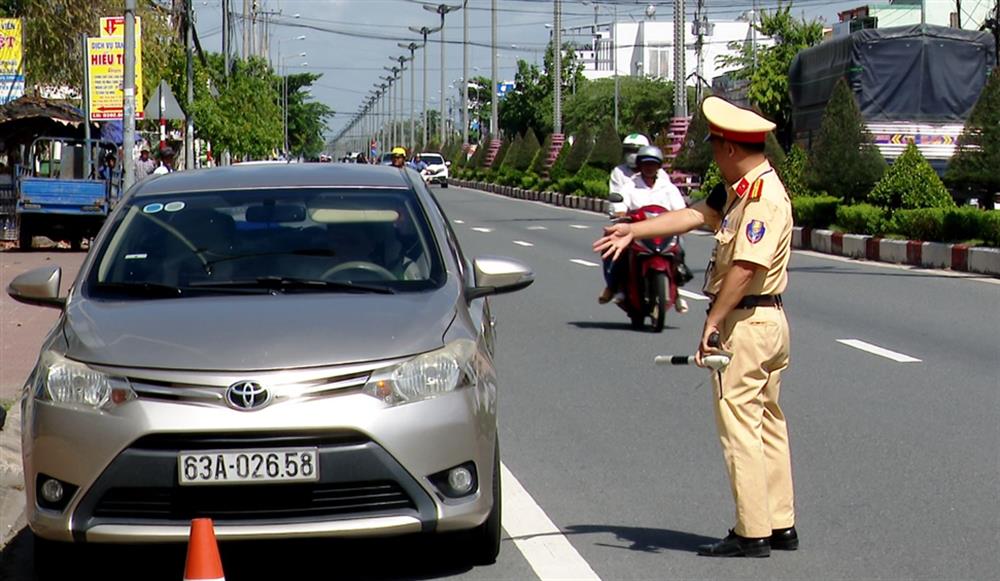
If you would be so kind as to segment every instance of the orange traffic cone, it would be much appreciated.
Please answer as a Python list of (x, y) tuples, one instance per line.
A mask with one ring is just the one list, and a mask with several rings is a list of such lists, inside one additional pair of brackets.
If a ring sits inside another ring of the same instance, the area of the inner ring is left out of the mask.
[(191, 530), (184, 574), (184, 581), (221, 581), (225, 580), (212, 520), (208, 518), (200, 518), (192, 520)]

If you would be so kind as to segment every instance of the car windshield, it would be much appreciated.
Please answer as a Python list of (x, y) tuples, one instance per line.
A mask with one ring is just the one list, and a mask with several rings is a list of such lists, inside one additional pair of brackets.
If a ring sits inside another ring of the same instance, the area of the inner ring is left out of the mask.
[(411, 190), (336, 190), (304, 189), (206, 192), (132, 198), (102, 245), (89, 273), (85, 293), (93, 297), (140, 298), (181, 297), (207, 293), (288, 292), (415, 292), (440, 286), (444, 278), (442, 260), (420, 202)]
[(435, 154), (421, 154), (421, 160), (430, 165), (442, 165), (445, 163), (441, 155)]

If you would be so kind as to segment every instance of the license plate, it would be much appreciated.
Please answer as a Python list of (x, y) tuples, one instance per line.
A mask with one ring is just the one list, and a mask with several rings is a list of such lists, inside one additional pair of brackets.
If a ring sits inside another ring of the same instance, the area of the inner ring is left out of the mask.
[(178, 473), (180, 485), (247, 484), (303, 482), (314, 482), (320, 480), (317, 448), (289, 448), (287, 449), (195, 451), (181, 451), (178, 455)]

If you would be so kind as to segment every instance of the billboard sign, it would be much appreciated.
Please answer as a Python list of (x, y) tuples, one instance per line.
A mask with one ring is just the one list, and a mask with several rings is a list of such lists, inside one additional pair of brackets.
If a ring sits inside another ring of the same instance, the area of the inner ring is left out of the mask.
[[(89, 117), (91, 121), (119, 120), (123, 118), (124, 96), (123, 88), (124, 70), (124, 17), (101, 18), (101, 38), (87, 38), (87, 87), (90, 97), (90, 106)], [(144, 119), (142, 96), (141, 20), (136, 17), (136, 56), (135, 69), (136, 119)]]
[(2, 18), (0, 22), (0, 105), (5, 104), (20, 97), (24, 94), (23, 43), (23, 28), (21, 19)]

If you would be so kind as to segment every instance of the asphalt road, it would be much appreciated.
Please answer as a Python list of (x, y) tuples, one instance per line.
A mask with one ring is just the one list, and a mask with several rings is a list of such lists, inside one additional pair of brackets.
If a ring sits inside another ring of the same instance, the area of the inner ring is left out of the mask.
[[(692, 352), (699, 336), (705, 303), (693, 300), (688, 315), (670, 314), (663, 334), (632, 331), (622, 310), (595, 302), (603, 283), (590, 246), (605, 222), (600, 216), (456, 188), (436, 190), (467, 255), (503, 255), (520, 259), (534, 267), (537, 282), (525, 291), (493, 299), (498, 321), (502, 456), (505, 465), (534, 500), (505, 504), (506, 535), (500, 559), (492, 568), (460, 565), (449, 543), (408, 540), (337, 543), (260, 543), (222, 546), (227, 579), (433, 578), (512, 579), (581, 577), (578, 559), (600, 579), (993, 579), (1000, 568), (1000, 503), (997, 483), (1000, 476), (999, 284), (795, 252), (785, 304), (792, 327), (792, 366), (784, 376), (782, 402), (791, 430), (801, 550), (758, 560), (719, 560), (695, 556), (694, 547), (723, 535), (732, 524), (733, 507), (713, 421), (710, 378), (702, 369), (654, 367), (654, 354)], [(184, 547), (140, 551), (109, 549), (86, 559), (105, 578), (180, 578)], [(30, 579), (30, 533), (24, 532), (2, 555), (0, 579)], [(696, 294), (713, 241), (706, 236), (687, 236), (688, 262), (697, 277), (685, 289)], [(542, 510), (559, 531), (527, 533), (526, 513)], [(573, 557), (539, 550), (530, 543), (564, 539)], [(892, 352), (880, 355), (840, 342), (854, 340)]]

